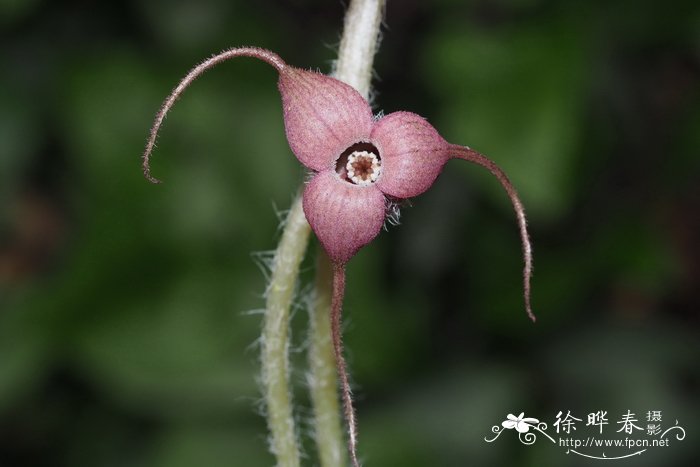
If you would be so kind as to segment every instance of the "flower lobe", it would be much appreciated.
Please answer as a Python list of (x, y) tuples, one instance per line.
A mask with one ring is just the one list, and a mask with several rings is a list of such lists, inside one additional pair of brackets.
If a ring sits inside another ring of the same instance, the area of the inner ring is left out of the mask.
[(278, 84), (283, 103), (285, 130), (290, 147), (298, 159), (307, 167), (316, 171), (331, 169), (338, 156), (347, 148), (358, 141), (367, 140), (374, 122), (371, 110), (366, 100), (352, 87), (336, 79), (317, 73), (288, 66), (281, 71)]
[(345, 264), (358, 250), (372, 241), (379, 233), (384, 223), (386, 206), (385, 197), (375, 184), (367, 186), (355, 185), (339, 178), (334, 171), (325, 171), (316, 175), (306, 186), (303, 195), (303, 208), (308, 221), (320, 242), (333, 262), (337, 264)]
[(429, 123), (422, 117), (416, 114), (402, 111), (389, 114), (378, 121), (374, 126), (371, 133), (371, 139), (381, 152), (383, 176), (377, 183), (378, 187), (386, 194), (397, 198), (407, 198), (419, 195), (426, 191), (434, 182), (449, 159), (449, 145)]

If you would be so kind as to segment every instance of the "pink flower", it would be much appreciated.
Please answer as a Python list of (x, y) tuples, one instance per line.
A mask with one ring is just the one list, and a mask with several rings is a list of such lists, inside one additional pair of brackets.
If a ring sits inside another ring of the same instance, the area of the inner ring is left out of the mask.
[(370, 242), (378, 235), (384, 224), (388, 199), (402, 199), (416, 196), (427, 190), (433, 183), (449, 158), (450, 146), (424, 118), (408, 112), (396, 112), (375, 120), (366, 100), (351, 87), (335, 79), (318, 73), (293, 69), (280, 75), (280, 86), (285, 114), (285, 128), (290, 147), (302, 163), (316, 173), (307, 185), (303, 195), (304, 212), (312, 228), (331, 259), (336, 263), (344, 264), (361, 248)]
[(159, 182), (150, 175), (149, 160), (159, 128), (167, 112), (187, 86), (206, 70), (228, 59), (241, 56), (253, 57), (265, 61), (278, 71), (286, 134), (290, 147), (300, 162), (314, 173), (303, 194), (304, 211), (310, 225), (330, 258), (337, 265), (343, 265), (378, 235), (385, 221), (388, 202), (418, 196), (434, 183), (447, 161), (453, 158), (463, 159), (484, 166), (494, 174), (508, 193), (517, 214), (525, 260), (524, 281), (526, 307), (530, 317), (534, 320), (529, 301), (529, 280), (531, 272), (531, 249), (527, 234), (524, 210), (515, 190), (505, 174), (494, 162), (467, 147), (448, 144), (424, 118), (409, 112), (397, 112), (375, 118), (367, 101), (352, 87), (329, 76), (288, 66), (279, 56), (267, 50), (250, 47), (229, 49), (195, 67), (181, 82), (165, 102), (157, 116), (143, 158), (145, 176), (153, 182)]
[[(264, 49), (245, 47), (228, 50), (207, 60), (190, 71), (165, 101), (155, 120), (143, 158), (144, 175), (153, 183), (159, 182), (150, 175), (149, 159), (160, 127), (167, 113), (182, 92), (204, 71), (230, 58), (246, 56), (263, 60), (275, 68), (279, 74), (278, 84), (282, 99), (285, 129), (289, 145), (299, 161), (314, 174), (303, 192), (303, 207), (306, 218), (334, 265), (333, 292), (330, 318), (335, 357), (341, 383), (345, 415), (349, 428), (349, 449), (353, 466), (359, 466), (356, 451), (356, 430), (349, 383), (342, 348), (340, 317), (345, 286), (345, 264), (364, 246), (371, 242), (379, 233), (385, 221), (388, 203), (419, 195), (431, 187), (449, 159), (455, 158), (469, 161), (485, 167), (496, 177), (508, 193), (517, 215), (525, 263), (523, 275), (526, 310), (533, 321), (529, 297), (531, 266), (531, 249), (526, 229), (524, 210), (514, 188), (502, 170), (492, 161), (467, 147), (450, 144), (423, 118), (410, 112), (398, 112), (375, 118), (367, 101), (352, 87), (334, 78), (289, 66), (277, 55)], [(526, 431), (525, 420), (510, 420)]]

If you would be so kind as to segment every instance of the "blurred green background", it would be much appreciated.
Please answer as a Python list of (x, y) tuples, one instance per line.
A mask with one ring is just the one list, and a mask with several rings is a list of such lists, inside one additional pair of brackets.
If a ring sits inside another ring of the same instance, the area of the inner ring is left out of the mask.
[[(514, 216), (501, 186), (481, 168), (452, 161), (432, 189), (403, 210), (402, 225), (385, 232), (350, 263), (345, 311), (347, 351), (357, 389), (361, 455), (369, 466), (561, 466), (598, 465), (542, 440), (524, 447), (510, 431), (490, 445), (483, 440), (510, 412), (552, 423), (559, 409), (585, 419), (587, 412), (608, 410), (611, 426), (629, 409), (641, 418), (650, 410), (663, 410), (665, 427), (677, 421), (687, 429), (687, 439), (614, 465), (697, 466), (700, 423), (700, 325), (700, 5), (696, 0), (581, 2), (542, 0), (458, 1), (389, 0), (381, 49), (376, 60), (376, 111), (410, 110), (428, 118), (449, 141), (469, 145), (490, 156), (511, 176), (527, 208), (535, 255), (533, 304), (540, 321), (530, 324), (522, 306), (520, 245)], [(265, 278), (255, 263), (276, 246), (278, 214), (286, 209), (305, 176), (285, 142), (274, 69), (250, 59), (234, 60), (211, 71), (189, 89), (166, 121), (154, 157), (154, 173), (166, 183), (150, 186), (140, 174), (140, 156), (151, 121), (163, 98), (192, 65), (229, 46), (256, 45), (276, 51), (292, 65), (329, 71), (338, 44), (344, 8), (339, 0), (241, 1), (226, 0), (84, 1), (0, 0), (0, 466), (216, 467), (273, 465), (260, 412), (257, 352)], [(307, 314), (301, 306), (293, 318), (295, 394), (307, 465), (316, 465), (304, 371)], [(312, 245), (300, 289), (310, 283), (316, 245)]]

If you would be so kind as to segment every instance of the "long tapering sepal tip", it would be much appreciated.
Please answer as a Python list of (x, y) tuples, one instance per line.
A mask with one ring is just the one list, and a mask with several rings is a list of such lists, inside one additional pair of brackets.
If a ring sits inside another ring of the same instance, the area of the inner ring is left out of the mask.
[(536, 319), (531, 306), (531, 287), (530, 283), (533, 269), (532, 260), (532, 247), (529, 238), (524, 208), (516, 190), (503, 170), (497, 164), (481, 154), (468, 147), (456, 145), (450, 145), (452, 157), (462, 159), (482, 166), (489, 170), (498, 180), (509, 196), (517, 217), (522, 246), (524, 264), (523, 273), (523, 292), (526, 310), (528, 316), (534, 324)]
[(206, 71), (223, 62), (236, 57), (249, 57), (256, 58), (265, 62), (275, 68), (278, 72), (282, 72), (287, 66), (285, 62), (276, 54), (268, 50), (255, 47), (240, 47), (229, 49), (211, 57), (189, 71), (187, 75), (182, 79), (165, 100), (157, 114), (150, 132), (143, 155), (143, 172), (146, 179), (152, 183), (157, 184), (162, 182), (150, 174), (150, 158), (153, 151), (159, 130), (167, 114), (179, 97), (189, 85)]

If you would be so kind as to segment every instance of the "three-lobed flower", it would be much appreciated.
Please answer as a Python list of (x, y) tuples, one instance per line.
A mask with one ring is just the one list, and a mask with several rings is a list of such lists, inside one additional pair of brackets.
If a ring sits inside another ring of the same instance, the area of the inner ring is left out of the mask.
[[(285, 131), (290, 148), (300, 162), (313, 173), (303, 192), (303, 209), (310, 226), (334, 265), (334, 286), (331, 318), (335, 356), (342, 385), (345, 414), (349, 426), (350, 454), (354, 465), (359, 465), (355, 452), (356, 432), (349, 385), (343, 356), (339, 322), (345, 285), (345, 264), (362, 248), (378, 236), (387, 217), (388, 207), (401, 200), (418, 196), (430, 188), (449, 159), (462, 159), (485, 167), (497, 178), (508, 194), (517, 215), (525, 264), (523, 275), (525, 305), (528, 314), (534, 322), (530, 304), (531, 248), (527, 233), (524, 210), (516, 191), (503, 171), (492, 161), (468, 147), (450, 144), (421, 116), (403, 111), (375, 117), (368, 102), (352, 87), (330, 76), (289, 66), (277, 55), (267, 50), (253, 47), (241, 47), (227, 50), (207, 60), (190, 71), (167, 98), (157, 115), (143, 157), (143, 168), (146, 179), (158, 183), (151, 175), (149, 162), (159, 129), (168, 111), (186, 88), (201, 74), (212, 67), (231, 58), (245, 56), (260, 59), (274, 67), (279, 75), (278, 85), (282, 100)], [(508, 423), (520, 430), (526, 428), (525, 421), (514, 417)]]

